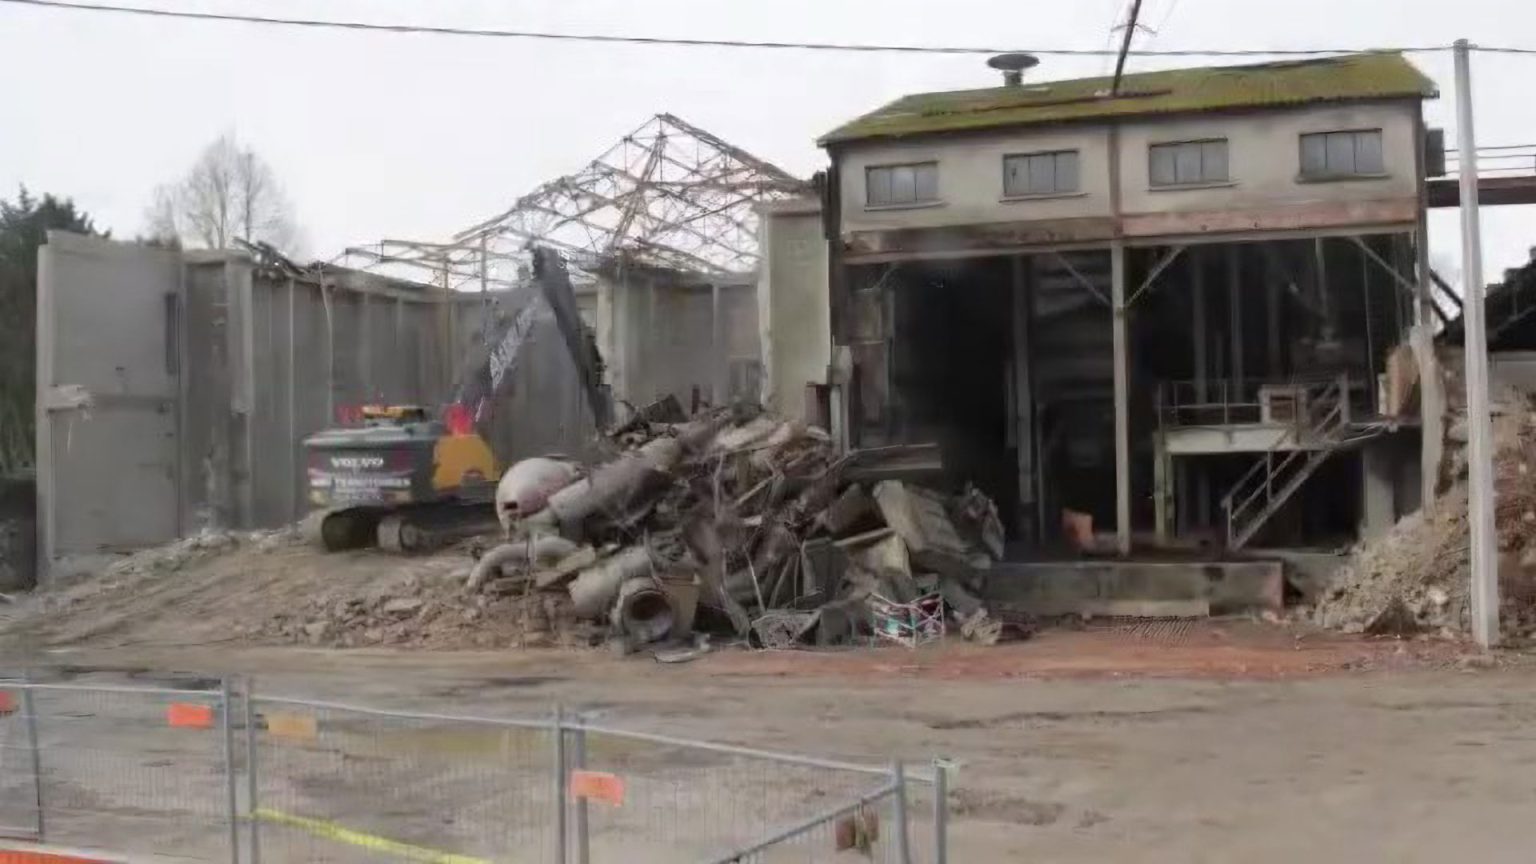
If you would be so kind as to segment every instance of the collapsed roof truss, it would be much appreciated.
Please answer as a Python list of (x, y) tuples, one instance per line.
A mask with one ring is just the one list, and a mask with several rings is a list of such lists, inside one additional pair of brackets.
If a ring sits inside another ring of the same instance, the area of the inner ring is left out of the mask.
[(757, 215), (754, 209), (758, 203), (811, 194), (811, 184), (671, 114), (658, 114), (578, 172), (542, 184), (519, 199), (503, 213), (462, 230), (445, 243), (392, 240), (346, 250), (348, 259), (360, 259), (365, 267), (411, 268), (429, 271), (431, 280), (449, 287), (517, 282), (529, 244), (537, 243), (557, 249), (575, 266), (589, 271), (613, 263), (626, 263), (711, 276), (746, 273), (756, 269), (758, 258)]

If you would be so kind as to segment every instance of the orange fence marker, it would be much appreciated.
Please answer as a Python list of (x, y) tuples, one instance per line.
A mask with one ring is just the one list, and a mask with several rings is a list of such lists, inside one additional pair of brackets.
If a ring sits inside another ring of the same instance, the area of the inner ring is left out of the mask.
[(294, 713), (273, 712), (265, 716), (267, 730), (272, 736), (307, 741), (315, 740), (318, 735), (318, 721), (313, 715)]
[(6, 716), (15, 713), (16, 707), (14, 694), (10, 691), (0, 690), (0, 716)]
[(570, 775), (570, 793), (574, 799), (592, 799), (604, 801), (617, 807), (624, 805), (625, 785), (623, 779), (611, 773), (582, 770), (573, 770)]
[(209, 729), (213, 728), (215, 721), (214, 707), (191, 703), (171, 703), (167, 709), (166, 715), (168, 726), (175, 727), (201, 729)]

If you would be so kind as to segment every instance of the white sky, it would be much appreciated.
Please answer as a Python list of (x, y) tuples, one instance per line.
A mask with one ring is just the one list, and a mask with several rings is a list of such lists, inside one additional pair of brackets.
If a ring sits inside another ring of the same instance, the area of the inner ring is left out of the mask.
[[(656, 112), (668, 111), (806, 177), (825, 163), (812, 140), (838, 123), (905, 92), (991, 85), (997, 78), (977, 57), (627, 46), (304, 30), (50, 10), (0, 4), (0, 52), (12, 77), (0, 92), (0, 196), (11, 197), (18, 185), (72, 197), (115, 233), (130, 236), (143, 229), (143, 210), (155, 185), (180, 175), (204, 144), (229, 128), (271, 162), (295, 207), (311, 255), (329, 257), (345, 245), (391, 238), (437, 239), (500, 210), (537, 183), (578, 168)], [(1037, 47), (1104, 47), (1125, 0), (644, 0), (117, 0), (169, 8), (460, 26), (690, 37)], [(1495, 0), (1145, 0), (1143, 21), (1162, 29), (1137, 43), (1151, 48), (1386, 46), (1448, 43), (1458, 36), (1487, 44), (1536, 46), (1536, 5)], [(1480, 144), (1536, 143), (1536, 114), (1527, 107), (1536, 58), (1478, 56), (1473, 61)], [(1536, 235), (1531, 208), (1484, 208), (1487, 279), (1525, 260)], [(1454, 135), (1450, 55), (1414, 55), (1447, 96), (1429, 105), (1430, 121)], [(1432, 215), (1434, 259), (1453, 272), (1460, 255), (1455, 210)], [(1107, 60), (1047, 58), (1035, 78), (1072, 77), (1106, 71)], [(1132, 58), (1132, 71), (1218, 61)]]

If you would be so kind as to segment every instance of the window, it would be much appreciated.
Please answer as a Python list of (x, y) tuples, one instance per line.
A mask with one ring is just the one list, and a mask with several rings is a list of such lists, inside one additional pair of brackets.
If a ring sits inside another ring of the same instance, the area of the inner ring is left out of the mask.
[(1300, 157), (1302, 178), (1319, 179), (1381, 175), (1385, 172), (1382, 145), (1382, 133), (1380, 129), (1304, 134), (1300, 136)]
[(1229, 181), (1228, 158), (1228, 143), (1226, 138), (1200, 141), (1154, 144), (1149, 148), (1150, 166), (1150, 184), (1155, 187), (1225, 183)]
[(1004, 197), (1077, 193), (1079, 190), (1079, 151), (1072, 150), (1004, 156)]
[(926, 162), (912, 164), (873, 166), (866, 168), (866, 204), (871, 207), (925, 204), (938, 201), (938, 162)]

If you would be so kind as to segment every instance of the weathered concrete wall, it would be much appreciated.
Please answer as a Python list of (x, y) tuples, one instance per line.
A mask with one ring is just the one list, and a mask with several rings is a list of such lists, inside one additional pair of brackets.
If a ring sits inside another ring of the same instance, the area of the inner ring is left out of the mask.
[(831, 333), (828, 258), (819, 202), (811, 200), (763, 205), (759, 231), (762, 262), (757, 293), (759, 328), (764, 370), (763, 401), (788, 417), (802, 418), (805, 411), (805, 387), (811, 383), (824, 383), (831, 358)]
[(37, 511), (43, 577), (55, 556), (89, 556), (164, 542), (177, 536), (180, 502), (177, 489), (181, 455), (176, 445), (180, 371), (187, 367), (176, 351), (180, 343), (177, 308), (181, 268), (176, 252), (52, 231), (39, 251), (37, 353)]
[[(1295, 110), (1145, 122), (1124, 126), (1121, 137), (1123, 209), (1128, 213), (1179, 212), (1211, 210), (1237, 210), (1318, 203), (1417, 197), (1414, 125), (1418, 106), (1412, 102), (1313, 107)], [(1300, 136), (1307, 133), (1382, 128), (1383, 159), (1387, 175), (1380, 179), (1318, 182), (1300, 181)], [(1171, 190), (1150, 186), (1148, 147), (1155, 143), (1205, 139), (1228, 138), (1230, 185), (1205, 189)]]
[[(450, 396), (444, 340), (448, 324), (441, 297), (428, 288), (339, 272), (335, 278), (290, 278), (258, 271), (245, 256), (220, 253), (189, 253), (184, 275), (186, 318), (185, 383), (180, 440), (185, 468), (179, 485), (183, 496), (183, 534), (205, 525), (248, 527), (284, 524), (305, 513), (302, 439), (342, 420), (351, 409), (371, 403), (439, 405)], [(478, 316), (481, 302), (467, 295), (453, 298), (461, 315)], [(456, 334), (472, 335), (468, 328), (458, 325)]]
[[(847, 232), (1042, 219), (1061, 219), (1103, 215), (1111, 213), (1108, 134), (1103, 127), (1085, 125), (1047, 130), (1014, 130), (998, 134), (928, 137), (900, 143), (877, 142), (850, 144), (841, 160), (842, 232)], [(1057, 197), (1006, 200), (1003, 189), (1005, 155), (1078, 149), (1081, 192)], [(913, 207), (867, 207), (866, 169), (874, 165), (937, 161), (939, 204)]]
[(996, 566), (987, 576), (986, 600), (1043, 616), (1076, 614), (1186, 617), (1205, 613), (1222, 614), (1283, 608), (1283, 570), (1279, 561), (1187, 563), (1116, 561), (1069, 561), (1065, 562), (1007, 563)]
[[(250, 528), (287, 524), (307, 512), (303, 439), (371, 403), (418, 404), (436, 412), (450, 400), (469, 347), (485, 340), (482, 324), (489, 314), (539, 300), (533, 290), (446, 295), (436, 288), (350, 270), (295, 276), (259, 269), (242, 253), (190, 252), (184, 254), (57, 234), (44, 249), (40, 288), (39, 391), (45, 399), (61, 385), (81, 385), (94, 399), (88, 410), (39, 404), (39, 450), (40, 478), (39, 511), (58, 514), (43, 532), (48, 559), (144, 546), (211, 526)], [(551, 315), (536, 324), (492, 411), (486, 435), (501, 462), (552, 451), (582, 455), (595, 430), (574, 366)]]
[[(1417, 199), (1414, 145), (1416, 105), (1407, 101), (1123, 122), (1120, 137), (1122, 211), (1127, 214), (1246, 209), (1388, 199)], [(937, 136), (900, 143), (872, 142), (847, 145), (841, 158), (842, 233), (864, 231), (1111, 216), (1109, 131), (1104, 125), (1084, 124), (1044, 129), (1009, 130), (975, 135)], [(1381, 127), (1387, 176), (1381, 179), (1322, 182), (1300, 182), (1299, 136), (1304, 133)], [(1207, 188), (1157, 189), (1149, 184), (1149, 144), (1225, 137), (1229, 142), (1229, 183)], [(1079, 150), (1080, 193), (1069, 195), (1009, 200), (1003, 193), (1003, 159), (1004, 155), (1058, 150)], [(866, 207), (866, 169), (872, 165), (938, 161), (940, 203), (911, 207)]]
[(687, 408), (696, 389), (701, 400), (717, 403), (740, 397), (757, 398), (761, 367), (756, 282), (748, 277), (723, 279), (717, 284), (684, 281), (653, 272), (602, 276), (595, 304), (599, 345), (607, 365), (607, 380), (617, 398), (639, 406), (672, 394)]

